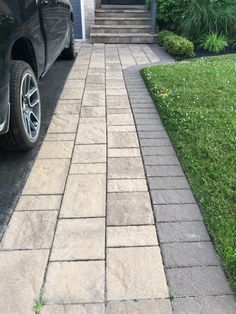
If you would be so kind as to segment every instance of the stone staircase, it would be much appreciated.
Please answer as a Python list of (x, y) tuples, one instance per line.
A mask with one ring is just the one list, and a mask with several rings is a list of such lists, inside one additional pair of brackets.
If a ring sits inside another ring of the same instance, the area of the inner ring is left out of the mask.
[(136, 9), (130, 8), (107, 8), (97, 9), (95, 12), (95, 24), (91, 28), (90, 39), (91, 43), (155, 43), (155, 37), (150, 32), (151, 26), (151, 21), (150, 14), (143, 7), (139, 9), (135, 8)]

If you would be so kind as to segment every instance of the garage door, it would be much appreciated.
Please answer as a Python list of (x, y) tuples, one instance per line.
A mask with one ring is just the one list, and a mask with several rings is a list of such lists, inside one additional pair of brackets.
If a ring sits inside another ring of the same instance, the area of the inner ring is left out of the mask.
[(75, 33), (75, 37), (78, 39), (82, 39), (82, 26), (81, 11), (81, 7), (80, 0), (70, 0), (73, 8), (74, 13), (74, 17)]

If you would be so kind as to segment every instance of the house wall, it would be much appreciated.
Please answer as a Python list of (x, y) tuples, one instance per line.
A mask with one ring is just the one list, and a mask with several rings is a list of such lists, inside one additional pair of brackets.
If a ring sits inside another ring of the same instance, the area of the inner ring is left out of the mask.
[(95, 12), (96, 3), (94, 2), (97, 0), (85, 0), (84, 3), (84, 7), (85, 25), (85, 30), (86, 38), (89, 38), (90, 36), (90, 26), (94, 24)]

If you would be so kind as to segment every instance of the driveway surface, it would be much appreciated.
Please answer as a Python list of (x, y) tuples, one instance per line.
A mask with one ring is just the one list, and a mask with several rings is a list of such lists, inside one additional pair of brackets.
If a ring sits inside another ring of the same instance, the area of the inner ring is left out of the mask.
[[(79, 313), (100, 314), (105, 313), (176, 314), (199, 313), (210, 314), (235, 313), (235, 301), (216, 254), (212, 246), (197, 205), (173, 148), (138, 71), (140, 65), (162, 62), (162, 52), (157, 49), (157, 53), (147, 45), (98, 45), (82, 44), (79, 48), (78, 56), (62, 90), (49, 128), (0, 245), (0, 313), (33, 313), (33, 306), (37, 303), (38, 307), (45, 303), (40, 313)], [(169, 295), (176, 296), (172, 303)]]
[[(8, 153), (0, 150), (0, 223), (0, 238), (14, 209), (19, 196), (24, 186), (26, 179), (39, 150), (49, 124), (56, 105), (68, 75), (73, 64), (73, 62), (58, 60), (53, 66), (43, 79), (39, 83), (42, 105), (42, 129), (41, 138), (38, 145), (34, 150), (27, 153)], [(49, 85), (50, 87), (50, 93), (49, 90)]]

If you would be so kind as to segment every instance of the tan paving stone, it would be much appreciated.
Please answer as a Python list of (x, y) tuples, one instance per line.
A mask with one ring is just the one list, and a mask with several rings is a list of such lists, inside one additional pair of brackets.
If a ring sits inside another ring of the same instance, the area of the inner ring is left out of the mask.
[(86, 78), (87, 74), (87, 67), (86, 67), (82, 69), (83, 68), (74, 68), (73, 66), (73, 68), (69, 74), (68, 76), (68, 80), (80, 79), (82, 80)]
[(106, 174), (106, 164), (104, 163), (95, 163), (91, 164), (89, 163), (87, 164), (71, 164), (70, 173), (71, 174)]
[(108, 126), (108, 133), (115, 132), (113, 133), (122, 132), (134, 132), (136, 131), (135, 126), (136, 125), (127, 125), (123, 126)]
[(75, 304), (71, 305), (65, 304), (67, 305), (62, 304), (64, 305), (48, 305), (44, 306), (40, 314), (104, 314), (105, 312), (105, 308), (104, 304)]
[(106, 120), (105, 117), (94, 117), (90, 118), (86, 117), (85, 119), (85, 117), (81, 117), (80, 121), (80, 125), (84, 124), (88, 124), (92, 125), (97, 124), (104, 124), (104, 125), (106, 124)]
[(107, 96), (106, 99), (107, 107), (110, 108), (130, 108), (130, 104), (129, 99), (127, 96)]
[(115, 157), (141, 157), (140, 149), (138, 148), (115, 148), (111, 149), (108, 149), (108, 157), (110, 158)]
[(71, 175), (69, 176), (62, 205), (61, 213), (61, 217), (96, 217), (105, 215), (105, 209), (106, 187), (106, 176), (103, 174), (89, 174), (85, 175)]
[(153, 224), (154, 222), (151, 204), (149, 194), (148, 192), (134, 192), (130, 193), (108, 193), (107, 215), (107, 219), (108, 225), (138, 225)]
[(106, 125), (102, 123), (96, 124), (80, 124), (77, 135), (76, 142), (78, 144), (101, 144), (106, 143)]
[(0, 313), (5, 314), (32, 314), (35, 300), (39, 298), (41, 286), (43, 282), (44, 273), (46, 266), (49, 252), (46, 250), (38, 251), (24, 251), (4, 252), (0, 252), (0, 293), (1, 297), (0, 308)]
[(149, 246), (158, 245), (157, 238), (156, 230), (154, 225), (149, 225), (151, 226), (132, 226), (112, 227), (108, 227), (107, 230), (107, 246), (110, 247), (114, 247), (145, 246)]
[(74, 133), (77, 131), (77, 127), (78, 123), (79, 115), (75, 114), (71, 115), (72, 114), (68, 115), (63, 114), (65, 115), (53, 115), (53, 117), (48, 130), (48, 133)]
[(159, 247), (138, 247), (136, 248), (110, 248), (107, 252), (107, 270), (108, 300), (121, 300), (138, 299), (161, 298), (166, 298), (169, 296)]
[(67, 114), (79, 114), (80, 112), (80, 107), (81, 107), (80, 103), (76, 104), (57, 104), (56, 108), (54, 112), (56, 114), (62, 115)]
[(103, 73), (91, 73), (91, 74), (89, 73), (87, 77), (87, 83), (90, 84), (105, 84), (105, 74)]
[(157, 300), (158, 299), (154, 300), (146, 300), (124, 301), (117, 301), (109, 302), (107, 305), (106, 310), (107, 308), (107, 313), (112, 314), (166, 314), (172, 314), (172, 310), (170, 301), (165, 299), (161, 299)]
[(106, 145), (75, 145), (73, 155), (72, 163), (105, 163), (106, 161)]
[(105, 84), (89, 84), (87, 81), (86, 86), (86, 91), (88, 92), (101, 91), (105, 91)]
[(50, 304), (77, 303), (100, 302), (104, 302), (104, 290), (105, 272), (104, 270), (105, 266), (103, 261), (81, 261), (79, 262), (56, 262), (50, 263), (46, 280), (44, 297), (48, 302)]
[(57, 228), (52, 250), (51, 260), (73, 260), (104, 259), (105, 255), (105, 218), (97, 218), (93, 219), (91, 218), (89, 219), (60, 219)]
[(43, 159), (60, 158), (67, 159), (71, 158), (72, 154), (72, 151), (74, 146), (74, 142), (70, 141), (54, 141), (56, 142), (51, 141), (49, 142), (45, 142), (43, 143), (39, 152), (38, 157), (39, 159)]
[(35, 162), (27, 181), (23, 191), (23, 195), (33, 194), (62, 194), (64, 191), (65, 182), (69, 167), (69, 163), (70, 163), (69, 159), (37, 159)]
[(83, 80), (82, 80), (76, 79), (78, 80), (67, 80), (65, 84), (64, 89), (83, 89), (85, 84)]
[(115, 133), (111, 132), (113, 133), (108, 133), (108, 147), (111, 148), (128, 148), (139, 147), (139, 143), (138, 141), (137, 134), (134, 132), (121, 132)]
[(108, 177), (111, 178), (115, 179), (122, 178), (120, 179), (139, 178), (145, 178), (145, 176), (143, 166), (142, 159), (138, 157), (129, 157), (125, 158), (109, 158), (108, 161)]
[(109, 114), (107, 120), (108, 118), (108, 125), (133, 125), (134, 123), (133, 117), (132, 114)]
[(42, 210), (59, 210), (60, 208), (62, 197), (61, 195), (34, 195), (24, 196), (25, 195), (21, 196), (19, 200), (15, 210), (18, 211), (23, 211)]
[(125, 96), (127, 95), (127, 91), (126, 88), (113, 88), (116, 86), (111, 87), (110, 85), (109, 88), (106, 89), (106, 92), (107, 96)]
[(45, 138), (44, 141), (54, 141), (52, 142), (59, 141), (74, 141), (76, 136), (76, 133), (48, 133)]
[(26, 212), (15, 212), (12, 217), (0, 245), (0, 250), (31, 249), (43, 249), (51, 247), (58, 213), (55, 211), (30, 211)]
[(96, 117), (105, 117), (105, 108), (103, 107), (83, 107), (81, 111), (81, 116), (82, 118), (87, 117), (87, 118)]
[(83, 100), (83, 106), (87, 106), (92, 107), (97, 106), (101, 107), (100, 106), (104, 107), (105, 105), (105, 91), (89, 91), (85, 90)]
[(115, 114), (132, 114), (131, 109), (127, 108), (108, 108), (107, 111), (108, 115)]
[(117, 180), (113, 179), (115, 180), (108, 180), (108, 192), (133, 192), (148, 191), (147, 184), (145, 179), (121, 179)]
[[(81, 99), (83, 97), (84, 87), (82, 88), (64, 88), (64, 89), (61, 94), (60, 97), (61, 100), (72, 99)], [(70, 82), (73, 82), (73, 80), (70, 80)]]

